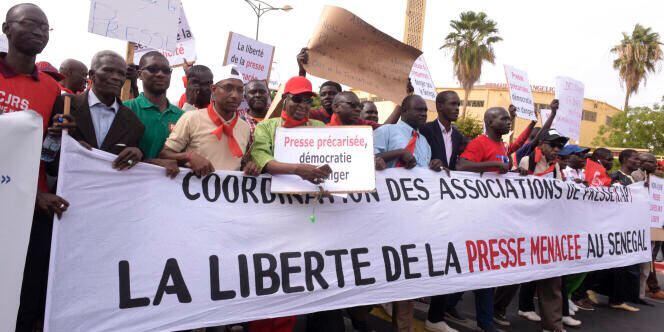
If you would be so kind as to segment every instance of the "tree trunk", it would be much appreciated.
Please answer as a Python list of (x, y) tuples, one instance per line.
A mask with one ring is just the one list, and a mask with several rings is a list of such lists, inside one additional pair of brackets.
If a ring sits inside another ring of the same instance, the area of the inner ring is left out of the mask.
[(625, 102), (623, 110), (624, 111), (626, 112), (627, 110), (630, 96), (630, 92), (629, 89), (627, 89), (625, 98)]
[(471, 89), (465, 89), (464, 87), (464, 100), (463, 107), (462, 109), (460, 118), (463, 119), (465, 119), (466, 115), (466, 110), (468, 102), (468, 97)]

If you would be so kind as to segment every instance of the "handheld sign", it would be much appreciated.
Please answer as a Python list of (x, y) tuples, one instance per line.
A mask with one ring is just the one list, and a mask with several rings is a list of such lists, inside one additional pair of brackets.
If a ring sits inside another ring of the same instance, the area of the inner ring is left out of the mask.
[(146, 1), (124, 0), (91, 0), (88, 28), (89, 32), (112, 38), (133, 42), (151, 47), (156, 49), (173, 51), (176, 49), (178, 22), (181, 4), (179, 0), (154, 0)]
[(425, 100), (435, 101), (437, 93), (427, 65), (424, 58), (424, 55), (420, 55), (414, 63), (410, 72), (409, 77), (411, 79), (411, 83), (414, 89), (414, 93), (421, 96)]
[[(332, 172), (322, 185), (323, 190), (333, 193), (367, 192), (375, 190), (376, 186), (373, 147), (373, 135), (372, 128), (368, 126), (345, 126), (341, 127), (278, 128), (275, 136), (274, 157), (278, 162), (308, 164), (319, 166), (329, 165)], [(274, 175), (272, 180), (271, 189), (272, 193), (319, 193), (319, 186), (303, 179), (296, 175)]]
[(229, 32), (227, 47), (223, 62), (223, 65), (234, 64), (242, 74), (245, 81), (256, 80), (269, 80), (270, 73), (275, 47), (261, 42), (234, 32)]
[(568, 77), (556, 77), (556, 81), (555, 98), (559, 100), (560, 105), (554, 123), (554, 127), (562, 134), (579, 142), (584, 98), (584, 84), (581, 82)]
[(8, 52), (8, 41), (6, 35), (2, 34), (0, 34), (0, 52)]
[(649, 188), (650, 204), (650, 217), (651, 227), (658, 228), (664, 227), (664, 179), (651, 175), (650, 178)]
[(400, 103), (407, 94), (406, 89), (410, 72), (416, 59), (423, 53), (419, 50), (401, 42), (379, 30), (352, 13), (342, 8), (331, 6), (326, 6), (308, 44), (309, 52), (309, 59), (305, 67), (306, 71), (312, 75), (330, 80), (365, 91), (396, 103)]
[(530, 120), (537, 120), (533, 101), (533, 97), (527, 74), (526, 72), (504, 64), (505, 73), (510, 92), (511, 102), (517, 109), (516, 113), (518, 117)]
[[(184, 64), (185, 59), (190, 62), (197, 59), (195, 40), (190, 27), (183, 7), (180, 7), (179, 21), (176, 40), (177, 44), (175, 50), (158, 50), (168, 59), (170, 66), (178, 66)], [(145, 54), (156, 49), (145, 45), (135, 44), (134, 56), (133, 59), (134, 63), (139, 63), (140, 58)]]

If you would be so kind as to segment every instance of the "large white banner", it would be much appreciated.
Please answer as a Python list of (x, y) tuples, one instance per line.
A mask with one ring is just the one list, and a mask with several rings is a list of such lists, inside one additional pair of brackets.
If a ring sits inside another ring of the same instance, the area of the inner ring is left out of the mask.
[[(119, 172), (111, 168), (112, 156), (100, 151), (87, 151), (68, 138), (63, 146), (58, 192), (72, 204), (54, 228), (45, 331), (172, 331), (350, 307), (523, 282), (556, 276), (650, 261), (647, 190), (641, 185), (590, 189), (555, 180), (507, 175), (452, 173), (452, 177), (423, 168), (377, 171), (377, 192), (348, 195), (346, 199), (270, 194), (270, 177), (244, 177), (238, 172), (218, 172), (201, 179), (184, 172), (171, 181), (159, 167), (142, 163), (127, 171)], [(309, 220), (315, 206), (316, 220)]]
[(15, 321), (18, 309), (21, 286), (35, 203), (43, 125), (41, 116), (34, 111), (23, 111), (4, 114), (0, 114), (0, 172), (0, 267), (0, 323), (0, 331), (13, 331), (15, 327)]

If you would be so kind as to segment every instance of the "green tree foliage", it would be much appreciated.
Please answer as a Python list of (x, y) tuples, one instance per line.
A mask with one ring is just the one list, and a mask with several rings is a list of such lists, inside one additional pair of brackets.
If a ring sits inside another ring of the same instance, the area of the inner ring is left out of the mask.
[(483, 132), (483, 124), (479, 121), (472, 118), (465, 118), (459, 119), (455, 122), (455, 125), (462, 134), (470, 139), (472, 139), (482, 134)]
[(622, 85), (625, 87), (626, 92), (624, 110), (628, 109), (629, 99), (632, 94), (637, 93), (641, 82), (646, 83), (647, 79), (647, 74), (655, 72), (658, 65), (663, 59), (660, 38), (658, 33), (652, 32), (651, 28), (646, 28), (637, 23), (631, 35), (623, 32), (623, 38), (620, 43), (612, 48), (611, 52), (618, 55), (613, 64), (614, 69), (618, 70)]
[(485, 13), (481, 12), (477, 13), (472, 11), (468, 11), (460, 13), (460, 20), (451, 20), (450, 24), (452, 31), (446, 37), (443, 44), (440, 49), (444, 48), (449, 50), (453, 53), (452, 57), (455, 76), (464, 88), (464, 101), (460, 119), (465, 118), (467, 101), (470, 92), (475, 83), (480, 79), (483, 61), (486, 61), (493, 64), (495, 60), (495, 56), (493, 44), (503, 39), (498, 34), (497, 23), (489, 19)]
[(647, 149), (656, 154), (664, 154), (664, 106), (656, 104), (652, 107), (638, 107), (630, 108), (614, 117), (609, 125), (604, 125), (600, 127), (597, 137), (593, 140), (593, 144), (601, 146), (632, 148), (640, 148)]

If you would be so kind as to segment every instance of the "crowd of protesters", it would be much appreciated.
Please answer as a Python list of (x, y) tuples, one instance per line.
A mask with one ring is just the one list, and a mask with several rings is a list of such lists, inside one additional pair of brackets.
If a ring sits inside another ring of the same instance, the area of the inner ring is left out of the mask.
[[(63, 129), (86, 148), (100, 149), (117, 155), (111, 166), (122, 171), (144, 162), (162, 166), (168, 176), (175, 177), (183, 166), (200, 177), (218, 170), (241, 171), (250, 176), (262, 174), (294, 174), (314, 183), (321, 183), (330, 175), (331, 169), (315, 165), (278, 162), (274, 157), (275, 131), (279, 127), (367, 125), (374, 129), (375, 169), (425, 167), (438, 172), (454, 170), (472, 172), (517, 172), (523, 175), (546, 176), (587, 186), (627, 185), (642, 181), (647, 185), (651, 176), (662, 176), (662, 166), (652, 154), (626, 149), (619, 154), (620, 169), (612, 173), (614, 155), (605, 148), (589, 149), (568, 143), (568, 139), (551, 127), (558, 108), (558, 100), (551, 101), (551, 116), (539, 129), (534, 121), (509, 145), (502, 138), (514, 130), (515, 108), (490, 107), (484, 114), (485, 133), (471, 140), (464, 136), (454, 124), (459, 115), (460, 99), (455, 91), (442, 91), (435, 97), (437, 119), (427, 123), (427, 106), (423, 98), (413, 93), (411, 86), (406, 87), (408, 95), (383, 124), (379, 124), (377, 106), (371, 102), (361, 102), (353, 92), (343, 90), (339, 83), (327, 81), (315, 93), (303, 67), (308, 61), (308, 49), (304, 49), (296, 56), (301, 73), (285, 82), (281, 112), (269, 118), (270, 92), (265, 81), (245, 81), (233, 65), (213, 70), (205, 66), (185, 63), (185, 93), (175, 106), (165, 96), (171, 82), (172, 70), (167, 59), (159, 52), (149, 52), (142, 56), (137, 66), (128, 66), (123, 57), (112, 51), (104, 50), (95, 54), (88, 69), (82, 61), (67, 59), (57, 69), (47, 62), (35, 63), (36, 56), (46, 47), (49, 37), (48, 19), (40, 8), (30, 3), (13, 6), (7, 13), (1, 29), (8, 39), (9, 51), (0, 55), (0, 91), (8, 102), (0, 104), (0, 114), (31, 109), (43, 115), (44, 135), (60, 135)], [(506, 309), (518, 293), (518, 316), (540, 323), (544, 331), (563, 331), (565, 326), (580, 326), (583, 322), (573, 317), (577, 310), (591, 311), (608, 296), (608, 307), (629, 312), (640, 311), (634, 304), (649, 304), (648, 299), (664, 299), (651, 263), (552, 278), (516, 285), (474, 290), (477, 327), (484, 331), (495, 331), (497, 326), (510, 327)], [(40, 166), (38, 195), (26, 263), (16, 331), (37, 331), (43, 322), (53, 215), (65, 214), (69, 204), (65, 198), (55, 195), (53, 178), (58, 176), (57, 158)], [(426, 330), (438, 332), (455, 331), (447, 322), (463, 323), (469, 320), (455, 309), (462, 293), (431, 296), (425, 326)], [(392, 318), (393, 331), (414, 331), (414, 302), (408, 300), (381, 305)], [(307, 331), (344, 331), (344, 309), (307, 314)], [(281, 317), (242, 324), (249, 331), (292, 331), (297, 317)], [(372, 331), (368, 317), (373, 305), (345, 309), (356, 331)], [(121, 90), (126, 79), (132, 80), (132, 99), (120, 101)], [(63, 112), (65, 96), (71, 99), (69, 115)], [(314, 96), (320, 97), (321, 108), (311, 108)], [(660, 242), (652, 245), (654, 261), (661, 247)], [(138, 94), (138, 79), (142, 84), (142, 92)], [(216, 327), (207, 331), (221, 331), (225, 327)], [(245, 109), (239, 107), (243, 101), (249, 106)]]

